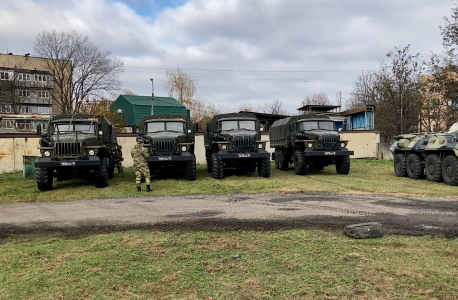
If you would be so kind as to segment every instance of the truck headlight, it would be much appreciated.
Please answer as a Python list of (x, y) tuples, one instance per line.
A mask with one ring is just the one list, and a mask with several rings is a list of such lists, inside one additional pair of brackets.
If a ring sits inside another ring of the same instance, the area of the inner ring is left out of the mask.
[(50, 151), (47, 150), (44, 152), (44, 156), (49, 157), (51, 155)]
[(310, 148), (314, 147), (313, 146), (313, 144), (314, 143), (311, 142), (307, 143), (307, 147)]
[(91, 149), (91, 150), (88, 151), (89, 155), (92, 156), (95, 154), (95, 151)]
[(340, 148), (345, 148), (346, 146), (346, 142), (341, 142), (340, 146), (342, 147)]
[(223, 144), (221, 147), (222, 150), (226, 150), (227, 149), (227, 145)]
[(263, 144), (258, 144), (258, 149), (262, 149), (263, 148)]
[(183, 151), (181, 152), (186, 152), (187, 151), (187, 147), (186, 146), (182, 146), (181, 150)]

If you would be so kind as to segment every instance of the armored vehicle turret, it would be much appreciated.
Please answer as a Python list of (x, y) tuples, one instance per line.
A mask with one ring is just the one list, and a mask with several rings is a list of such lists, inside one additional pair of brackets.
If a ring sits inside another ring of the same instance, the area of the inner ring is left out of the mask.
[(448, 132), (431, 132), (403, 134), (394, 137), (394, 143), (390, 146), (390, 150), (394, 157), (394, 167), (395, 175), (399, 177), (408, 177), (412, 179), (420, 179), (426, 177), (429, 181), (436, 182), (444, 181), (447, 185), (458, 185), (458, 127), (458, 123), (455, 123)]
[(259, 121), (256, 116), (250, 113), (228, 113), (216, 115), (205, 125), (204, 140), (205, 152), (207, 164), (207, 171), (212, 174), (212, 178), (219, 179), (224, 178), (224, 169), (236, 169), (244, 171), (255, 172), (257, 167), (259, 177), (270, 177), (270, 154), (266, 150), (266, 141), (261, 141), (261, 126)]
[(190, 181), (196, 180), (196, 158), (194, 153), (195, 149), (195, 132), (196, 128), (195, 123), (187, 117), (180, 115), (164, 114), (154, 115), (144, 117), (140, 123), (138, 129), (139, 137), (143, 138), (144, 142), (144, 147), (148, 148), (149, 154), (147, 161), (151, 174), (163, 172), (180, 172), (185, 173), (186, 179)]
[(337, 173), (344, 175), (348, 174), (350, 170), (350, 156), (355, 153), (346, 149), (348, 141), (340, 139), (340, 135), (335, 130), (335, 124), (327, 115), (299, 115), (285, 118), (274, 122), (270, 128), (269, 132), (270, 142), (270, 147), (276, 149), (271, 158), (275, 161), (275, 168), (282, 170), (288, 170), (290, 163), (293, 163), (296, 175), (306, 175), (307, 171), (307, 167), (320, 170), (329, 165), (335, 165)]
[(41, 157), (35, 164), (38, 189), (44, 191), (52, 189), (53, 181), (54, 176), (59, 181), (91, 175), (95, 176), (95, 186), (101, 188), (108, 186), (108, 180), (113, 178), (115, 173), (115, 167), (121, 170), (119, 163), (123, 160), (121, 148), (117, 141), (116, 128), (104, 117), (99, 115), (77, 114), (63, 115), (52, 116), (49, 121), (46, 128), (46, 132), (42, 132), (40, 124), (37, 128), (37, 132), (41, 137), (40, 142), (39, 140)]

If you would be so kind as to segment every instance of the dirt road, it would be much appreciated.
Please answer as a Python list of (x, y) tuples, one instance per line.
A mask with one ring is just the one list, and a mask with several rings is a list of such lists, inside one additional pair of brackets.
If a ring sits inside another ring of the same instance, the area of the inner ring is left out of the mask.
[(458, 199), (448, 198), (402, 197), (392, 197), (373, 195), (345, 195), (323, 194), (318, 195), (298, 194), (246, 194), (224, 195), (197, 195), (170, 197), (153, 197), (144, 193), (140, 196), (125, 198), (90, 200), (56, 203), (12, 204), (0, 206), (0, 236), (5, 236), (11, 233), (59, 231), (69, 234), (80, 234), (143, 228), (167, 230), (174, 229), (207, 230), (267, 230), (301, 228), (343, 229), (347, 225), (363, 222), (377, 221), (381, 223), (386, 234), (423, 235), (439, 235), (451, 238), (458, 237)]

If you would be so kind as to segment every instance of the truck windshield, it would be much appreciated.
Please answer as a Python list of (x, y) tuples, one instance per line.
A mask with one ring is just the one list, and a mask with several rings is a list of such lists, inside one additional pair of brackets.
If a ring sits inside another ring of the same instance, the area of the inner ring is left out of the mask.
[(69, 132), (77, 132), (90, 133), (94, 133), (95, 131), (94, 123), (86, 122), (65, 122), (63, 123), (54, 123), (53, 126), (53, 131), (56, 132), (62, 133)]
[(330, 121), (306, 121), (301, 123), (301, 128), (299, 129), (306, 130), (320, 129), (329, 130), (334, 130), (334, 122)]
[(168, 131), (177, 132), (185, 132), (185, 124), (186, 123), (182, 122), (172, 121), (174, 122), (153, 122), (147, 123), (147, 132), (151, 133), (158, 132)]
[(241, 129), (250, 130), (254, 130), (256, 129), (254, 120), (229, 120), (227, 121), (222, 121), (221, 124), (221, 129), (222, 131), (235, 130)]

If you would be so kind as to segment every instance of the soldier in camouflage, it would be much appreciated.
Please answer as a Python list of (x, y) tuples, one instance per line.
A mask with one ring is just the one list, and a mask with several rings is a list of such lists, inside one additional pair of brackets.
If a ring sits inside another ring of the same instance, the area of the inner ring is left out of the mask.
[(137, 143), (131, 151), (131, 155), (133, 159), (136, 178), (137, 191), (141, 193), (141, 183), (142, 177), (145, 178), (146, 184), (146, 191), (151, 193), (150, 182), (150, 173), (146, 159), (149, 155), (147, 149), (143, 147), (144, 143), (143, 139), (137, 138)]

